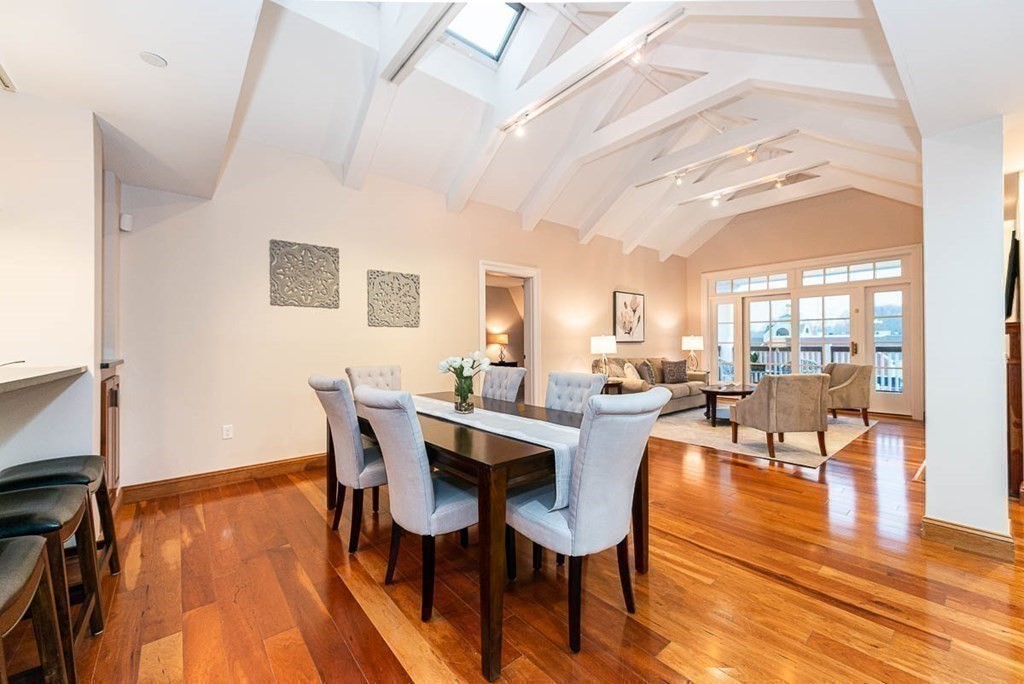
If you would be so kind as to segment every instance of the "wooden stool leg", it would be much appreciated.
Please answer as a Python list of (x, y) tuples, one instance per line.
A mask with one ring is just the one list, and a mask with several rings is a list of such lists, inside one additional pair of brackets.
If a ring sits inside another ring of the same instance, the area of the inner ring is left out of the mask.
[(570, 650), (575, 653), (579, 653), (581, 646), (581, 614), (582, 592), (582, 573), (583, 557), (570, 556), (569, 561), (569, 634)]
[(55, 607), (55, 597), (49, 570), (49, 565), (44, 556), (44, 570), (31, 605), (31, 619), (45, 684), (60, 684), (67, 681), (59, 627)]
[(96, 493), (97, 504), (99, 511), (101, 528), (108, 559), (110, 573), (113, 577), (120, 573), (120, 565), (115, 522), (112, 510), (112, 503), (104, 476)]
[[(91, 510), (87, 510), (83, 516), (75, 534), (78, 551), (78, 557), (86, 599), (82, 608), (86, 610), (91, 601), (92, 609), (90, 615), (90, 630), (95, 635), (101, 634), (104, 629), (103, 603), (94, 527)], [(91, 502), (87, 500), (85, 505), (91, 509)]]
[(628, 535), (617, 545), (618, 565), (621, 585), (627, 612), (632, 614), (636, 612), (634, 595), (632, 588), (629, 563), (629, 550)]
[(71, 618), (65, 560), (60, 532), (56, 531), (45, 535), (46, 541), (45, 551), (50, 571), (55, 598), (55, 610), (57, 618), (62, 656), (68, 681), (71, 684), (77, 683), (77, 672), (74, 653), (74, 637)]
[(350, 540), (348, 549), (349, 553), (355, 553), (358, 548), (359, 536), (361, 528), (361, 524), (364, 489), (354, 489), (352, 499)]

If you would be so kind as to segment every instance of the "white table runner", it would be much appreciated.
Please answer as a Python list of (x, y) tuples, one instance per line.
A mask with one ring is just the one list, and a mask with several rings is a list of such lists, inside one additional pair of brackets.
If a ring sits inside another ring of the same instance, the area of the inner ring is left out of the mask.
[(551, 511), (563, 508), (568, 505), (572, 468), (579, 440), (579, 429), (520, 416), (489, 411), (477, 408), (472, 414), (457, 413), (452, 402), (421, 396), (412, 395), (417, 412), (474, 428), (552, 449), (555, 456), (555, 473), (556, 495)]

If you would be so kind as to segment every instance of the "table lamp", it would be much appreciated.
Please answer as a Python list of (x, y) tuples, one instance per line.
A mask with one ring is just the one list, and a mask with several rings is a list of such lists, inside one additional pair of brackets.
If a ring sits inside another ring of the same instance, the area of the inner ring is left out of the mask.
[(506, 333), (487, 333), (487, 344), (495, 344), (500, 345), (499, 360), (502, 364), (505, 360), (504, 345), (507, 345), (509, 341), (509, 335)]
[(692, 371), (698, 370), (698, 359), (695, 351), (704, 351), (704, 342), (702, 336), (683, 336), (681, 347), (683, 351), (688, 351), (689, 353), (687, 364), (688, 369)]
[(607, 335), (603, 336), (591, 336), (591, 354), (602, 354), (602, 359), (603, 373), (608, 376), (608, 361), (607, 354), (613, 354), (617, 352), (616, 340), (614, 335)]

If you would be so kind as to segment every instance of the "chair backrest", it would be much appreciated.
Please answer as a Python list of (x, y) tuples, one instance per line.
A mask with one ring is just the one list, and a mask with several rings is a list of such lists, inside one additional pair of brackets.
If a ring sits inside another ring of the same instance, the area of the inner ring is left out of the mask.
[(548, 382), (545, 400), (545, 408), (567, 411), (582, 414), (589, 398), (600, 393), (607, 381), (607, 376), (602, 374), (567, 372), (550, 372), (548, 378)]
[(526, 368), (512, 367), (499, 367), (491, 366), (486, 370), (483, 386), (481, 392), (482, 396), (495, 399), (512, 402), (517, 400), (519, 389), (527, 372)]
[(350, 367), (345, 369), (353, 389), (362, 385), (368, 385), (374, 388), (395, 391), (401, 390), (401, 367), (397, 365), (383, 365), (379, 366), (372, 366)]
[(358, 487), (358, 479), (364, 465), (362, 441), (351, 388), (343, 378), (314, 375), (309, 377), (308, 382), (315, 391), (325, 411), (330, 426), (335, 455), (335, 468), (339, 482), (347, 487)]
[(366, 385), (355, 388), (355, 399), (362, 408), (363, 414), (369, 421), (381, 450), (387, 475), (391, 515), (402, 528), (415, 534), (431, 535), (430, 519), (435, 507), (434, 492), (429, 462), (419, 421), (409, 393), (376, 389)]
[(649, 435), (663, 407), (671, 398), (670, 390), (656, 386), (646, 392), (616, 396), (596, 395), (587, 401), (580, 433), (580, 439), (573, 467), (568, 511), (570, 528), (573, 536), (573, 556), (595, 553), (615, 545), (628, 534), (636, 476)]
[(767, 392), (767, 427), (760, 428), (770, 432), (778, 432), (827, 431), (827, 417), (829, 376), (825, 374), (789, 374), (787, 375), (765, 375), (759, 382), (755, 393)]

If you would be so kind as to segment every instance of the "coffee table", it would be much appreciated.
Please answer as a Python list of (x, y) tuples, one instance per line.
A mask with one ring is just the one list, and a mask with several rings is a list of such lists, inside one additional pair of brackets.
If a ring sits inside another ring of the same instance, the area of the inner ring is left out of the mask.
[(705, 417), (710, 419), (712, 427), (717, 427), (718, 421), (724, 421), (723, 425), (729, 425), (730, 421), (727, 413), (721, 416), (718, 415), (717, 401), (719, 396), (726, 396), (742, 398), (748, 396), (753, 393), (756, 388), (756, 385), (746, 385), (739, 384), (735, 385), (711, 385), (701, 388), (706, 397), (706, 404)]

